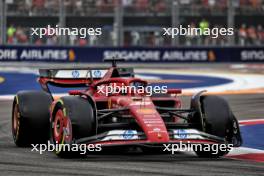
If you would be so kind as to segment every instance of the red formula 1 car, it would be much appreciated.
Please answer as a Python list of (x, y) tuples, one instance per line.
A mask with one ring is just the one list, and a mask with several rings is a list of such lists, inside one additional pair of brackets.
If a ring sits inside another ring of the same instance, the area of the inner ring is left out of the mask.
[[(38, 79), (43, 91), (24, 91), (18, 92), (14, 99), (12, 115), (12, 132), (15, 144), (20, 147), (32, 144), (38, 144), (45, 143), (49, 140), (54, 144), (99, 144), (103, 147), (111, 147), (118, 146), (127, 147), (136, 146), (144, 151), (155, 151), (161, 148), (166, 144), (176, 144), (180, 143), (197, 144), (205, 145), (206, 144), (232, 144), (236, 147), (241, 145), (242, 141), (237, 120), (233, 114), (227, 102), (223, 99), (216, 96), (202, 95), (204, 92), (199, 92), (192, 97), (189, 108), (181, 108), (181, 101), (177, 95), (181, 93), (181, 90), (173, 89), (168, 89), (165, 94), (160, 93), (146, 94), (146, 90), (140, 91), (123, 91), (123, 87), (132, 87), (136, 89), (149, 86), (147, 82), (141, 79), (134, 77), (134, 72), (132, 68), (120, 68), (116, 66), (116, 60), (112, 60), (112, 68), (64, 69), (41, 69), (39, 79)], [(84, 90), (70, 90), (69, 95), (58, 98), (53, 97), (48, 86), (50, 85), (69, 88), (78, 87), (84, 87)], [(225, 155), (228, 151), (215, 153), (210, 150), (196, 150), (197, 156), (216, 157)], [(59, 156), (63, 157), (74, 152), (64, 151), (57, 148), (55, 153)], [(109, 87), (113, 90), (109, 93)]]

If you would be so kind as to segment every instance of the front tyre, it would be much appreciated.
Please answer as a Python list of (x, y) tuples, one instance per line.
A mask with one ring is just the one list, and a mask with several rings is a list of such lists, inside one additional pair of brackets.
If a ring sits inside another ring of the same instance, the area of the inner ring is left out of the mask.
[(84, 98), (77, 96), (66, 96), (57, 101), (57, 102), (52, 113), (51, 134), (51, 140), (53, 144), (57, 144), (59, 146), (55, 152), (57, 156), (64, 158), (80, 157), (80, 151), (72, 150), (73, 145), (73, 141), (81, 138), (90, 136), (95, 135), (96, 131), (96, 127), (95, 114), (94, 108), (88, 100)]
[[(203, 124), (202, 123), (203, 129), (204, 131), (209, 134), (223, 138), (229, 143), (232, 143), (233, 135), (233, 128), (234, 118), (235, 118), (227, 102), (227, 101), (220, 97), (216, 96), (201, 96), (200, 103), (201, 101), (201, 108), (202, 114), (201, 116)], [(215, 158), (220, 157), (225, 155), (230, 151), (228, 150), (223, 151), (219, 150), (217, 152), (212, 150), (202, 150), (206, 147), (204, 145), (201, 150), (199, 150), (195, 151), (198, 156), (201, 157), (211, 157)], [(212, 144), (210, 147), (218, 147), (216, 146), (212, 146), (214, 145), (218, 145), (219, 149), (221, 144)]]

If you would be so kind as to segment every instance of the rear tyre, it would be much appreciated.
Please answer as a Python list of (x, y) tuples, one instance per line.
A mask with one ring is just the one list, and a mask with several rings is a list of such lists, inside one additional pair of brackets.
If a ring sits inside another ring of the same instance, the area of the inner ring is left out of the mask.
[(57, 148), (55, 152), (57, 156), (64, 158), (72, 158), (84, 156), (80, 154), (83, 153), (83, 150), (81, 151), (72, 150), (62, 146), (68, 146), (73, 147), (73, 141), (84, 137), (88, 137), (96, 134), (96, 123), (94, 107), (91, 104), (87, 99), (77, 96), (66, 96), (68, 97), (63, 97), (59, 100), (58, 100), (52, 113), (51, 134), (51, 140), (53, 144), (58, 144), (62, 148)]
[[(203, 116), (203, 122), (202, 126), (203, 126), (205, 132), (209, 134), (224, 138), (229, 142), (232, 140), (233, 135), (232, 137), (233, 114), (227, 102), (223, 98), (216, 96), (202, 96), (200, 100), (201, 100), (201, 108)], [(217, 153), (212, 147), (214, 146), (211, 146), (211, 150), (206, 150), (205, 152), (205, 146), (203, 146), (203, 149), (195, 151), (198, 156), (201, 157), (211, 157), (215, 158), (220, 157), (225, 155), (230, 151), (222, 151), (218, 150)], [(219, 143), (218, 146), (220, 145)], [(229, 149), (231, 148), (226, 148)]]
[(13, 103), (12, 116), (12, 131), (13, 139), (15, 143), (18, 147), (26, 147), (32, 144), (39, 144), (46, 143), (49, 138), (49, 108), (52, 101), (51, 97), (48, 93), (41, 91), (22, 91), (18, 92), (14, 99)]

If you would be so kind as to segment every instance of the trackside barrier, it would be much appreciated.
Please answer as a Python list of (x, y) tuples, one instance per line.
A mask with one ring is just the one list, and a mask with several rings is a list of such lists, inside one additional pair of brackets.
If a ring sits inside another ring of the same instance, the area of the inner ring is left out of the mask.
[(126, 59), (127, 62), (173, 62), (177, 63), (182, 62), (194, 62), (198, 63), (211, 62), (264, 62), (264, 47), (225, 47), (221, 48), (217, 47), (193, 47), (189, 48), (181, 47), (175, 48), (167, 47), (161, 48), (139, 47), (55, 47), (17, 46), (0, 46), (0, 61), (16, 61), (61, 62), (100, 62), (104, 59), (114, 58), (113, 57)]

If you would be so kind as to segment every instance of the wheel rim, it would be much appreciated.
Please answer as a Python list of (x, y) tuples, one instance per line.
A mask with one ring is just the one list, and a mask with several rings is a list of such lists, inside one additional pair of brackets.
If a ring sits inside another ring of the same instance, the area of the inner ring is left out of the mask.
[(53, 132), (54, 134), (54, 138), (56, 143), (60, 143), (63, 135), (63, 122), (64, 116), (62, 110), (58, 110), (55, 117), (54, 124)]
[(68, 117), (66, 117), (61, 109), (59, 110), (58, 110), (55, 116), (53, 130), (53, 136), (55, 143), (59, 144), (63, 144), (69, 142), (71, 142), (72, 137), (71, 132), (71, 123)]
[(13, 116), (12, 121), (12, 127), (13, 137), (16, 142), (17, 139), (19, 134), (20, 118), (20, 114), (18, 105), (17, 102), (14, 106)]

